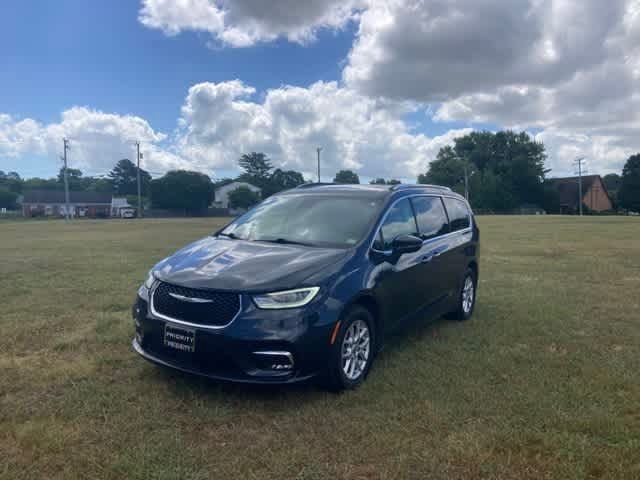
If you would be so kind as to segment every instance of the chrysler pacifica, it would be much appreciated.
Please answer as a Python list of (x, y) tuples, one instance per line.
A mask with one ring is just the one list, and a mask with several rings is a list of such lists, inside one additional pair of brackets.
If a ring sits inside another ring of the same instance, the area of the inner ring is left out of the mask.
[(155, 265), (139, 290), (133, 310), (135, 325), (134, 349), (147, 360), (176, 369), (223, 380), (256, 383), (291, 383), (317, 378), (334, 390), (352, 388), (362, 382), (389, 334), (410, 320), (425, 321), (445, 315), (464, 321), (473, 314), (478, 282), (479, 231), (471, 210), (464, 198), (445, 187), (419, 185), (382, 186), (309, 184), (274, 195), (212, 235), (192, 243)]

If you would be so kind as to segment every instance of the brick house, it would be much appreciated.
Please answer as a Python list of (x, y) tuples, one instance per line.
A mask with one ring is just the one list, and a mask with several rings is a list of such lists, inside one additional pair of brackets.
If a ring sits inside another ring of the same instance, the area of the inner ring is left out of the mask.
[[(54, 190), (32, 190), (24, 192), (22, 203), (23, 216), (27, 217), (40, 216), (65, 216), (65, 195), (64, 191)], [(108, 193), (77, 191), (70, 191), (69, 196), (70, 214), (75, 217), (86, 217), (93, 218), (110, 216), (112, 200), (112, 195)]]
[[(613, 209), (613, 203), (609, 195), (600, 175), (586, 175), (582, 177), (582, 202), (589, 210), (597, 212), (607, 211)], [(578, 196), (579, 198), (579, 177), (560, 178), (550, 179), (550, 183), (558, 191), (560, 202), (560, 214), (575, 213), (579, 211)]]

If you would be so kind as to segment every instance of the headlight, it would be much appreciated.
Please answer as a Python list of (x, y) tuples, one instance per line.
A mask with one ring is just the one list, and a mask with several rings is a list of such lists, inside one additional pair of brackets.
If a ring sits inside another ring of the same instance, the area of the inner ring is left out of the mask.
[(309, 287), (307, 288), (303, 288), (253, 296), (253, 299), (258, 308), (265, 309), (280, 309), (301, 307), (307, 304), (315, 297), (319, 290), (319, 287)]
[(144, 283), (144, 287), (150, 290), (155, 280), (155, 278), (152, 271), (149, 271), (148, 276)]

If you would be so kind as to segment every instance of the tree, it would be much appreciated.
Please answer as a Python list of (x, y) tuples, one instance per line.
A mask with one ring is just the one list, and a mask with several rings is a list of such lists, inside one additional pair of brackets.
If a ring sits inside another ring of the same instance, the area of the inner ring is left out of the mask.
[(286, 170), (276, 169), (269, 177), (262, 191), (262, 196), (265, 198), (278, 192), (297, 187), (305, 182), (302, 174), (293, 170)]
[(0, 187), (0, 208), (5, 208), (11, 210), (17, 208), (16, 202), (18, 195), (17, 193), (10, 190), (4, 187)]
[(497, 133), (489, 132), (474, 132), (454, 140), (454, 145), (441, 148), (436, 158), (430, 165), (428, 173), (419, 175), (418, 183), (432, 183), (448, 186), (460, 193), (464, 192), (465, 166), (470, 187), (470, 200), (474, 207), (502, 211), (512, 210), (525, 203), (542, 204), (544, 199), (543, 183), (547, 172), (544, 168), (546, 157), (544, 145), (535, 141), (525, 132), (502, 131)]
[(560, 214), (560, 196), (557, 188), (550, 183), (545, 181), (543, 185), (543, 198), (541, 206), (547, 213), (552, 214)]
[(618, 200), (618, 194), (622, 180), (620, 175), (613, 173), (603, 176), (603, 182), (608, 193), (614, 203), (617, 204)]
[(273, 194), (286, 189), (294, 188), (305, 182), (302, 174), (293, 170), (288, 170), (274, 169), (270, 159), (263, 153), (251, 152), (253, 153), (243, 155), (238, 162), (244, 172), (236, 180), (246, 182), (261, 188), (263, 199)]
[(243, 185), (228, 193), (229, 205), (232, 209), (233, 208), (247, 209), (260, 202), (260, 195), (247, 187)]
[(5, 188), (13, 192), (18, 194), (22, 192), (23, 182), (20, 176), (17, 172), (8, 172), (6, 173), (0, 170), (0, 188)]
[(27, 179), (23, 181), (23, 190), (60, 190), (62, 187), (56, 178), (45, 179), (37, 177)]
[(95, 177), (84, 177), (82, 183), (82, 189), (88, 191), (92, 191), (106, 193), (113, 193), (113, 186), (112, 182), (109, 178)]
[(196, 212), (206, 209), (210, 204), (213, 198), (213, 184), (208, 176), (198, 172), (179, 170), (171, 171), (162, 177), (151, 181), (151, 196), (153, 206), (158, 208), (173, 209), (181, 209), (187, 212)]
[(259, 187), (264, 190), (268, 183), (273, 167), (269, 158), (263, 153), (253, 152), (249, 154), (243, 154), (238, 162), (240, 168), (244, 170), (244, 172), (238, 179), (239, 181), (243, 181)]
[(629, 157), (623, 168), (620, 188), (618, 194), (619, 203), (621, 207), (634, 212), (640, 212), (640, 153)]
[(334, 179), (334, 183), (343, 184), (359, 184), (360, 182), (358, 175), (354, 172), (350, 170), (340, 170), (336, 175)]
[(444, 146), (438, 153), (435, 160), (431, 162), (429, 170), (426, 174), (422, 174), (418, 176), (418, 183), (423, 184), (430, 184), (447, 186), (460, 193), (464, 193), (464, 184), (465, 166), (467, 169), (467, 174), (470, 175), (474, 173), (474, 169), (471, 163), (459, 157), (451, 146)]
[(371, 179), (369, 183), (373, 185), (394, 185), (401, 184), (401, 181), (396, 179), (385, 180), (384, 178), (378, 177), (379, 178)]
[[(80, 169), (67, 168), (67, 178), (69, 190), (79, 191), (77, 190), (84, 190), (83, 185), (83, 175)], [(57, 178), (58, 183), (64, 188), (64, 166), (59, 171)]]
[[(121, 159), (111, 171), (108, 176), (112, 183), (114, 192), (118, 195), (137, 195), (137, 168), (134, 163), (127, 159)], [(147, 196), (150, 190), (151, 176), (147, 171), (140, 169), (141, 183), (141, 192), (143, 196)]]

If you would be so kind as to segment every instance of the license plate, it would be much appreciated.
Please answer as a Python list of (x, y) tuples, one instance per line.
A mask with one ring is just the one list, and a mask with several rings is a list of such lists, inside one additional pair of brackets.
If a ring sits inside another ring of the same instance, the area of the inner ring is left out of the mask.
[(195, 330), (177, 328), (168, 324), (165, 324), (164, 337), (164, 345), (167, 347), (185, 352), (195, 352)]

